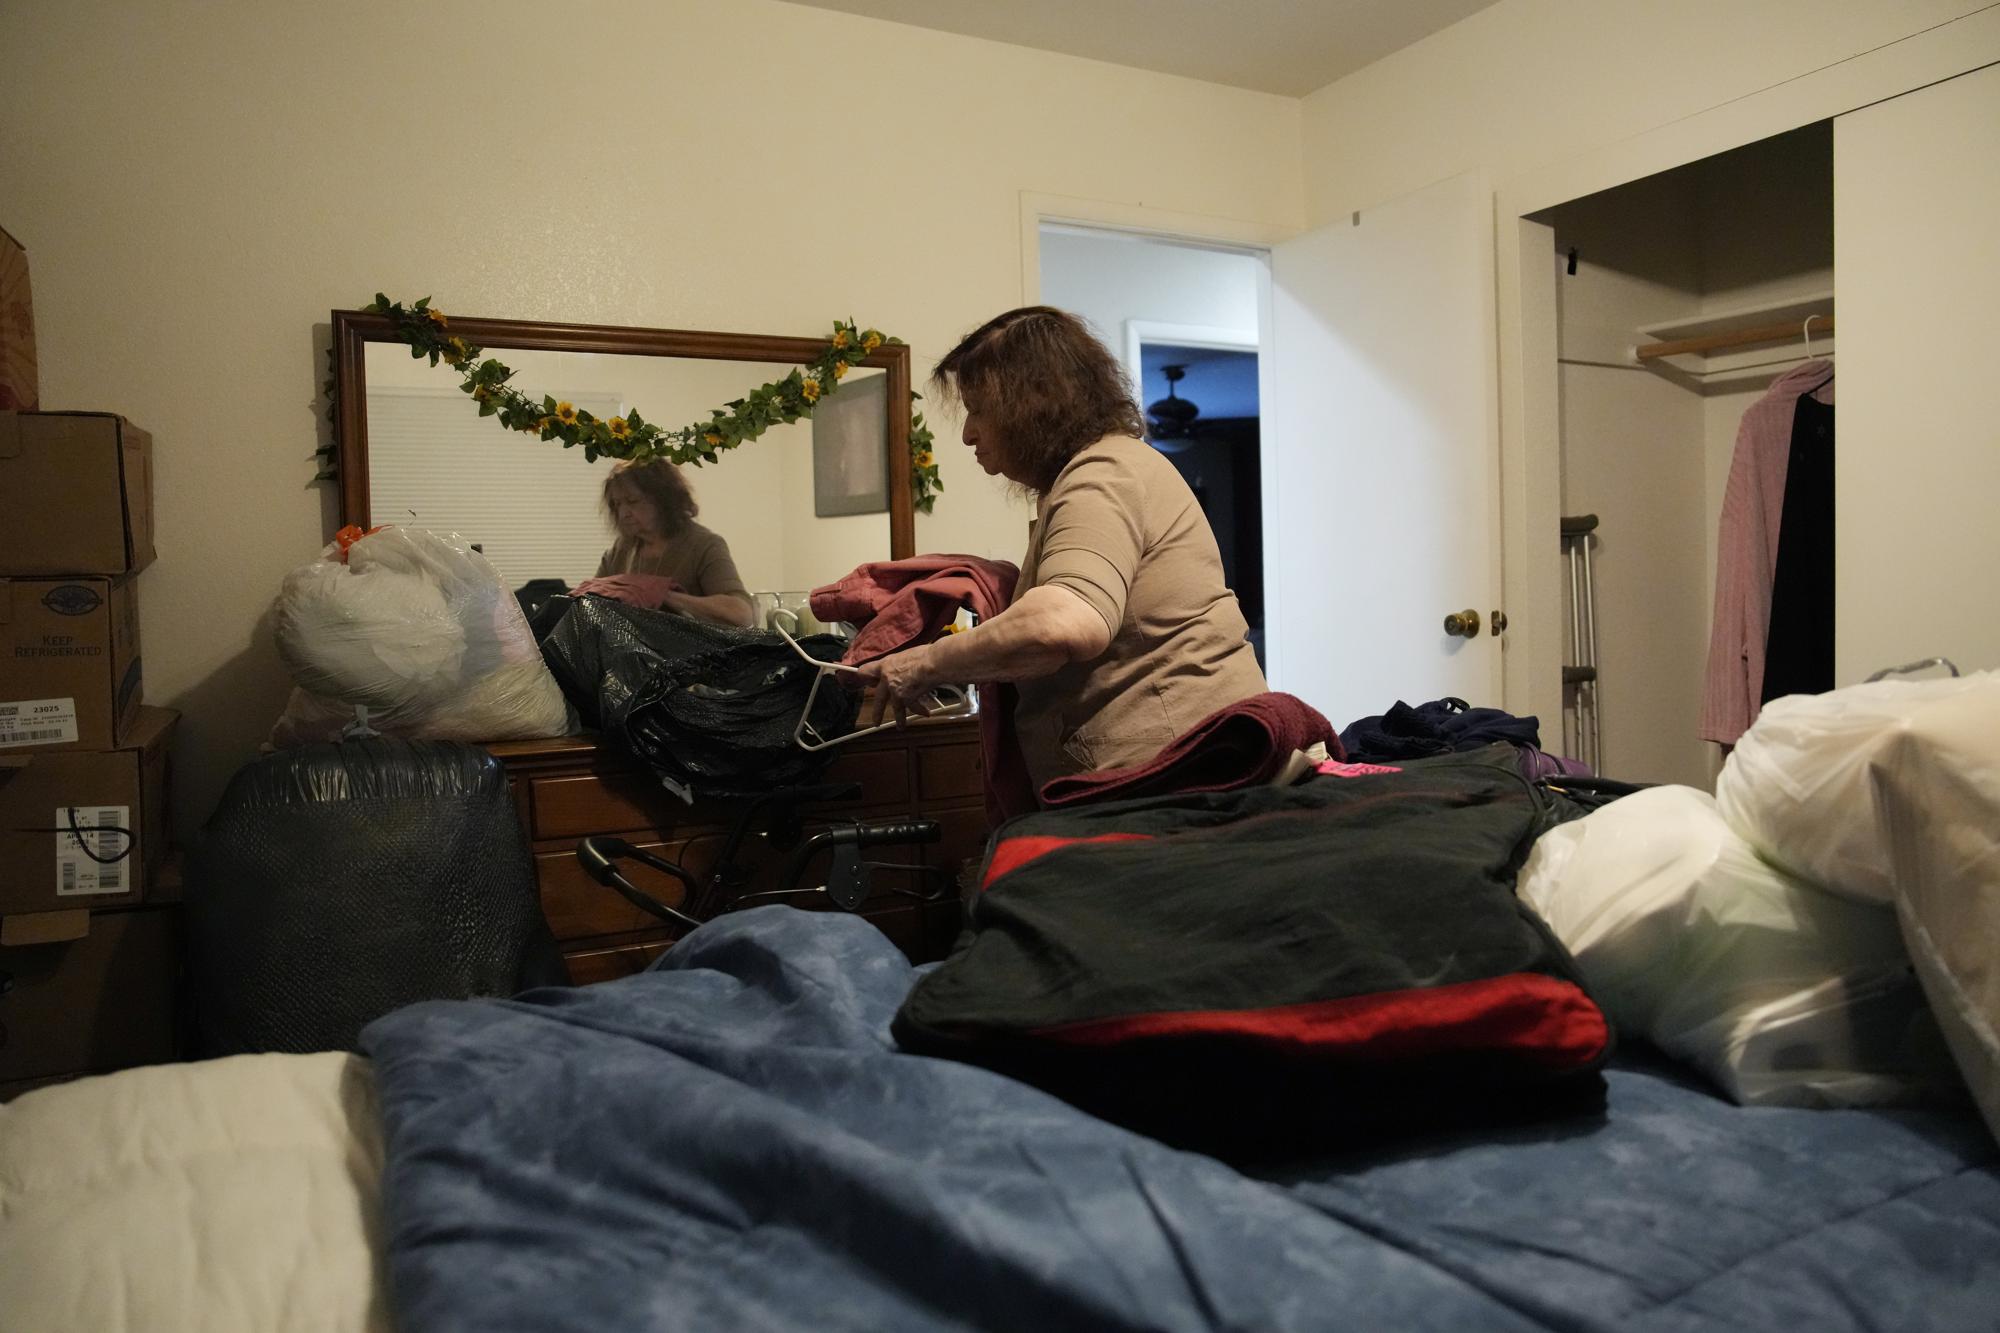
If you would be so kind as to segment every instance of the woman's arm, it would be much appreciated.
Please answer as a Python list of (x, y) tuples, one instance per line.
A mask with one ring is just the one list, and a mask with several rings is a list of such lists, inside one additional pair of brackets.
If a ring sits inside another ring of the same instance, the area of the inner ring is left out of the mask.
[(1062, 586), (1044, 585), (1027, 590), (1011, 607), (972, 629), (862, 665), (863, 678), (877, 689), (873, 720), (878, 723), (892, 707), (898, 722), (931, 688), (944, 683), (1023, 680), (1049, 675), (1072, 662), (1093, 660), (1107, 649), (1113, 636), (1102, 616), (1079, 596)]
[(753, 605), (747, 597), (733, 593), (722, 593), (704, 596), (698, 596), (682, 592), (668, 592), (660, 604), (661, 609), (678, 612), (698, 618), (741, 628), (750, 627), (754, 617)]

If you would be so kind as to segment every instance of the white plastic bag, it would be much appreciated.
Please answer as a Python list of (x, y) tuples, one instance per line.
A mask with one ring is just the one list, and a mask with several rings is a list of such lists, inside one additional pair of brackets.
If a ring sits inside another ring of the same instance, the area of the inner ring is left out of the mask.
[(572, 730), (570, 711), (516, 602), (486, 559), (458, 538), (413, 528), (387, 527), (329, 545), (318, 560), (287, 575), (274, 608), (277, 647), (297, 686), (270, 739), (278, 747), (338, 738), (364, 708), (367, 725), (382, 733), (415, 738), (482, 741), (558, 736)]
[(2000, 673), (1984, 672), (1958, 678), (1922, 681), (1890, 679), (1809, 696), (1789, 696), (1767, 703), (1731, 754), (1717, 781), (1716, 804), (1727, 823), (1770, 861), (1819, 886), (1864, 902), (1888, 904), (1894, 899), (1894, 870), (1877, 815), (1869, 767), (1918, 712), (1944, 699), (2000, 690)]
[(1995, 1136), (2000, 1138), (2000, 687), (1961, 691), (1915, 710), (1872, 761), (1871, 769), (1904, 939), (1953, 1056)]
[(1699, 1067), (1740, 1103), (1816, 1106), (1869, 1105), (1927, 1097), (1956, 1083), (1914, 977), (1892, 911), (1830, 895), (1767, 864), (1723, 822), (1707, 794), (1683, 786), (1641, 791), (1541, 836), (1520, 875), (1520, 893), (1573, 953), (1589, 985), (1615, 1026)]

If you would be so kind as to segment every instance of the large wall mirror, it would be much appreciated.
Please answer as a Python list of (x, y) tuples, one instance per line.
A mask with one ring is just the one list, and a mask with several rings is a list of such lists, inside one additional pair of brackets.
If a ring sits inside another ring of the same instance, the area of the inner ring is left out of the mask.
[[(342, 523), (397, 523), (458, 533), (479, 546), (511, 588), (541, 577), (575, 583), (594, 574), (612, 536), (600, 492), (614, 461), (586, 462), (582, 451), (510, 431), (476, 413), (450, 367), (412, 358), (385, 316), (338, 310), (332, 314)], [(700, 508), (699, 521), (726, 539), (744, 581), (752, 590), (803, 591), (837, 579), (859, 564), (915, 553), (909, 470), (909, 348), (885, 343), (852, 371), (810, 420), (778, 426), (708, 465), (685, 469)], [(517, 371), (512, 384), (535, 397), (549, 394), (607, 418), (635, 407), (663, 428), (689, 424), (815, 357), (825, 344), (817, 339), (452, 317), (450, 328)]]

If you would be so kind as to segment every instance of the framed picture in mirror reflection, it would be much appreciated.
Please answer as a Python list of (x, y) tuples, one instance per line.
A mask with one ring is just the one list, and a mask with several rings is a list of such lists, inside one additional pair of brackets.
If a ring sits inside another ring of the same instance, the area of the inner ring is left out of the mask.
[(817, 518), (886, 512), (889, 508), (888, 411), (888, 377), (878, 374), (852, 379), (820, 404), (811, 418), (815, 508)]

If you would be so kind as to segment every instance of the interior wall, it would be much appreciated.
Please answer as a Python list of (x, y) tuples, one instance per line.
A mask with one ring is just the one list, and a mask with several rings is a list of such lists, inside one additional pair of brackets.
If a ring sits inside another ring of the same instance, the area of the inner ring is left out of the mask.
[(1766, 88), (1824, 69), (1987, 7), (1989, 0), (1761, 0), (1753, 5), (1734, 0), (1597, 0), (1587, 4), (1504, 0), (1307, 96), (1303, 109), (1306, 221), (1313, 227), (1460, 172), (1482, 169), (1495, 182), (1625, 140)]
[(2000, 125), (2000, 66), (1991, 66), (1839, 118), (1835, 126), (1835, 233), (1843, 349), (1835, 496), (1843, 522), (1837, 540), (1836, 679), (1848, 683), (1884, 667), (1942, 653), (1965, 669), (2000, 668), (2000, 629), (1988, 580), (2000, 561), (2000, 526), (1993, 521), (2000, 488), (2000, 437), (1992, 400), (1991, 344), (1995, 295), (1994, 218), (2000, 215), (2000, 154), (1995, 153), (1995, 127)]
[(1508, 631), (1504, 639), (1505, 700), (1513, 710), (1551, 716), (1560, 708), (1561, 556), (1538, 537), (1555, 526), (1558, 503), (1558, 393), (1553, 364), (1554, 292), (1539, 281), (1546, 261), (1539, 225), (1518, 221), (1525, 214), (1957, 74), (2000, 52), (2000, 9), (1987, 0), (1919, 0), (1888, 6), (1865, 0), (1775, 0), (1755, 5), (1703, 0), (1669, 6), (1624, 0), (1589, 5), (1503, 0), (1466, 20), (1307, 97), (1304, 126), (1307, 222), (1320, 226), (1455, 174), (1480, 173), (1495, 189), (1500, 242), (1498, 286), (1502, 498)]
[[(45, 405), (122, 412), (156, 437), (159, 562), (139, 582), (148, 699), (186, 711), (176, 766), (178, 824), (185, 835), (269, 728), (287, 689), (262, 617), (284, 571), (315, 554), (332, 525), (333, 497), (314, 481), (329, 310), (361, 305), (377, 291), (472, 315), (800, 335), (850, 316), (911, 342), (918, 381), (963, 332), (1021, 300), (1020, 197), (1030, 191), (1296, 227), (1302, 220), (1298, 101), (767, 0), (608, 0), (586, 5), (500, 0), (408, 4), (135, 6), (107, 0), (0, 7), (0, 209), (30, 254)], [(918, 517), (918, 547), (1018, 556), (1025, 513), (956, 448), (957, 421), (931, 404), (946, 489), (933, 517)]]
[[(1136, 320), (1230, 330), (1254, 345), (1259, 335), (1258, 290), (1264, 259), (1252, 254), (1169, 243), (1108, 231), (1094, 233), (1061, 226), (1043, 227), (1040, 242), (1042, 300), (1084, 317), (1118, 358), (1125, 358), (1125, 321)], [(1134, 387), (1143, 397), (1150, 390), (1144, 385)]]
[[(1705, 482), (1700, 401), (1685, 389), (1633, 364), (1628, 354), (1640, 325), (1696, 312), (1700, 305), (1701, 265), (1697, 182), (1682, 174), (1645, 181), (1552, 210), (1560, 356), (1562, 513), (1599, 517), (1591, 553), (1598, 641), (1598, 712), (1603, 772), (1629, 780), (1703, 784), (1705, 758), (1693, 733), (1707, 635), (1703, 572)], [(1544, 743), (1554, 748), (1562, 734), (1555, 718), (1542, 723)], [(1567, 273), (1570, 248), (1579, 251), (1575, 274)]]

